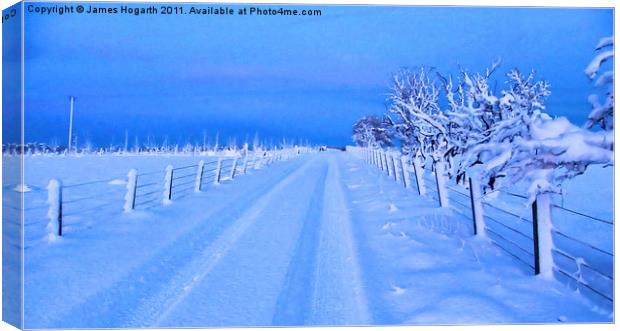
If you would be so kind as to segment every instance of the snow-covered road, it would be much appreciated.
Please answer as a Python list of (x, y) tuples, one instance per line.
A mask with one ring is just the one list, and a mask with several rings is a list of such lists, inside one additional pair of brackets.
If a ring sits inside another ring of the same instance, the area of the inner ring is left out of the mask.
[(416, 195), (348, 153), (324, 152), (277, 163), (256, 173), (223, 183), (217, 187), (148, 211), (139, 211), (102, 220), (84, 231), (26, 249), (25, 306), (25, 328), (53, 328), (245, 326), (292, 325), (342, 325), (513, 322), (608, 321), (610, 316), (597, 311), (587, 301), (558, 282), (539, 279), (488, 242), (469, 237), (468, 220), (450, 210), (437, 208), (432, 201)]

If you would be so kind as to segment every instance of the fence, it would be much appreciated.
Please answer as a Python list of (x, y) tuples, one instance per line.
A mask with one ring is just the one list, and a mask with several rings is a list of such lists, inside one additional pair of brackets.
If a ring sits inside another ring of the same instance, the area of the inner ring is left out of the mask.
[[(57, 179), (50, 180), (47, 189), (48, 196), (47, 200), (48, 208), (47, 217), (49, 221), (47, 230), (50, 235), (57, 236), (64, 236), (63, 231), (67, 226), (66, 220), (68, 216), (83, 215), (106, 208), (115, 207), (118, 211), (130, 212), (137, 209), (148, 209), (158, 205), (167, 205), (173, 200), (180, 199), (204, 190), (210, 185), (216, 186), (224, 181), (233, 180), (238, 176), (247, 174), (250, 170), (257, 170), (279, 161), (283, 161), (313, 151), (307, 147), (296, 147), (286, 149), (259, 151), (252, 152), (246, 149), (241, 155), (226, 157), (218, 157), (214, 160), (200, 161), (196, 164), (178, 167), (167, 166), (164, 171), (157, 171), (141, 173), (134, 169), (129, 170), (126, 182), (122, 182), (123, 186), (110, 186), (111, 179), (99, 180), (69, 185), (63, 185), (61, 181)], [(104, 195), (113, 197), (103, 202), (99, 200)], [(87, 186), (88, 190), (78, 190)]]
[(422, 165), (420, 160), (407, 158), (399, 153), (367, 148), (347, 148), (375, 166), (397, 182), (401, 182), (406, 189), (415, 189), (419, 195), (426, 196), (437, 202), (440, 207), (448, 207), (465, 217), (471, 219), (473, 235), (485, 236), (494, 244), (521, 263), (535, 274), (553, 275), (589, 297), (606, 304), (613, 305), (613, 249), (611, 245), (612, 238), (605, 238), (610, 247), (601, 247), (599, 240), (579, 238), (585, 230), (590, 229), (591, 237), (596, 238), (594, 234), (601, 233), (613, 234), (613, 222), (563, 207), (553, 201), (554, 197), (548, 194), (539, 196), (532, 204), (526, 196), (506, 190), (494, 190), (499, 197), (492, 204), (482, 192), (481, 186), (475, 178), (469, 177), (465, 184), (449, 183), (444, 173), (445, 165), (441, 163)]

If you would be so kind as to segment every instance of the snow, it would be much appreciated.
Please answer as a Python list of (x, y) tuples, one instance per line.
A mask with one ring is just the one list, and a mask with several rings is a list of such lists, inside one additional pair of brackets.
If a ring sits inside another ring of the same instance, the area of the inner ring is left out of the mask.
[[(613, 290), (613, 226), (613, 198), (612, 170), (608, 167), (592, 165), (584, 175), (564, 181), (561, 195), (553, 194), (551, 209), (539, 210), (539, 217), (544, 221), (553, 220), (553, 225), (549, 222), (539, 224), (539, 233), (543, 272), (543, 277), (555, 277), (563, 283), (581, 292), (594, 302), (595, 306), (610, 310)], [(529, 182), (519, 182), (507, 189), (501, 188), (486, 193), (479, 199), (474, 199), (474, 207), (483, 211), (484, 216), (481, 220), (487, 224), (479, 227), (490, 233), (487, 239), (510, 253), (518, 261), (534, 269), (531, 210), (530, 202), (526, 194)], [(453, 210), (472, 220), (471, 199), (465, 187), (452, 181), (447, 185), (448, 190), (456, 193), (450, 195)], [(426, 182), (431, 191), (429, 197), (437, 201), (436, 176), (429, 170), (431, 165), (427, 164), (422, 183)], [(571, 200), (564, 198), (570, 196), (582, 198)], [(359, 153), (353, 148), (349, 148), (352, 153)]]
[(604, 37), (599, 40), (599, 42), (596, 47), (596, 50), (598, 50), (608, 46), (612, 46), (614, 43), (614, 37), (612, 36), (608, 36), (610, 37)]
[(19, 184), (12, 189), (16, 192), (24, 193), (25, 192), (30, 192), (31, 190), (27, 185)]
[(330, 151), (298, 156), (223, 182), (217, 186), (204, 184), (202, 192), (173, 197), (173, 205), (158, 204), (123, 214), (125, 187), (109, 184), (110, 180), (90, 185), (67, 187), (62, 196), (67, 201), (97, 195), (97, 205), (111, 203), (94, 210), (89, 199), (67, 204), (63, 239), (53, 243), (41, 239), (46, 222), (45, 186), (52, 177), (62, 179), (65, 187), (100, 178), (120, 178), (130, 169), (137, 169), (139, 185), (147, 181), (140, 175), (159, 170), (155, 180), (163, 181), (165, 165), (180, 167), (217, 160), (202, 156), (99, 156), (67, 157), (25, 156), (25, 178), (32, 191), (25, 194), (25, 328), (191, 327), (244, 326), (360, 325), (559, 322), (610, 322), (611, 315), (559, 281), (537, 277), (488, 240), (472, 236), (471, 221), (453, 208), (439, 208), (431, 198), (421, 197), (384, 172), (349, 153)]
[(593, 79), (597, 74), (602, 64), (614, 56), (614, 51), (612, 50), (607, 50), (596, 55), (590, 63), (585, 70), (585, 74), (589, 77), (587, 78)]
[[(614, 73), (613, 69), (600, 73), (601, 65), (607, 61), (611, 61), (614, 56), (613, 49), (600, 52), (594, 58), (585, 70), (585, 73), (591, 81), (598, 75), (598, 77), (593, 85), (600, 89), (605, 88), (606, 97), (604, 102), (601, 104), (598, 93), (592, 94), (587, 98), (592, 107), (592, 109), (585, 124), (585, 128), (591, 128), (596, 125), (600, 126), (604, 130), (613, 132), (614, 123), (613, 119), (614, 109)], [(596, 47), (596, 51), (609, 47), (613, 48), (614, 41), (613, 36), (602, 38)], [(613, 133), (610, 137), (613, 143)]]

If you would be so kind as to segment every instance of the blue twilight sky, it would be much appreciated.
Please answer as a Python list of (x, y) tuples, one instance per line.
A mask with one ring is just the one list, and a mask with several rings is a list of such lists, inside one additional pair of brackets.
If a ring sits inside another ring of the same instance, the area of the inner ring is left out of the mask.
[[(67, 143), (69, 95), (76, 95), (75, 126), (79, 144), (89, 141), (96, 145), (123, 144), (126, 129), (132, 144), (135, 138), (161, 142), (165, 136), (170, 143), (201, 142), (204, 130), (212, 143), (217, 132), (222, 143), (235, 136), (239, 142), (257, 133), (261, 139), (278, 141), (283, 137), (290, 139), (304, 138), (314, 143), (342, 145), (350, 142), (351, 124), (364, 114), (382, 114), (386, 108), (386, 95), (391, 74), (402, 67), (433, 66), (446, 73), (457, 73), (459, 65), (472, 71), (482, 70), (497, 57), (502, 57), (502, 68), (495, 77), (502, 84), (506, 70), (517, 67), (524, 71), (536, 69), (539, 77), (551, 81), (552, 95), (548, 101), (548, 112), (582, 124), (589, 110), (586, 98), (593, 90), (583, 71), (595, 53), (593, 49), (600, 37), (611, 35), (613, 30), (613, 11), (608, 9), (564, 9), (346, 6), (297, 6), (296, 9), (321, 9), (321, 17), (242, 16), (87, 14), (44, 15), (25, 12), (25, 141)], [(99, 7), (119, 7), (123, 4), (92, 3)], [(54, 4), (33, 3), (38, 6), (58, 6)], [(236, 10), (244, 6), (227, 6)]]

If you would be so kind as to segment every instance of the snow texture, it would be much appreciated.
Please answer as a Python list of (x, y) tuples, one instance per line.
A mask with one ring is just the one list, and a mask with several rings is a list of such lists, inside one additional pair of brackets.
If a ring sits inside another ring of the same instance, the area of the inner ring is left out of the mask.
[[(252, 174), (204, 188), (200, 194), (190, 193), (167, 206), (158, 205), (128, 213), (122, 212), (126, 188), (108, 184), (109, 180), (90, 185), (69, 187), (93, 178), (118, 178), (132, 167), (140, 173), (139, 183), (153, 171), (162, 170), (168, 163), (178, 168), (196, 163), (203, 158), (196, 156), (108, 156), (60, 157), (27, 156), (25, 174), (32, 191), (26, 194), (24, 308), (26, 328), (99, 328), (348, 325), (366, 325), (505, 323), (609, 322), (612, 316), (557, 280), (534, 277), (530, 271), (492, 243), (472, 236), (471, 221), (452, 208), (439, 208), (432, 199), (418, 195), (350, 153), (330, 151), (308, 154), (275, 164)], [(66, 181), (66, 230), (62, 240), (54, 243), (42, 239), (46, 220), (45, 190), (35, 190), (48, 182), (50, 174)], [(96, 195), (98, 199), (75, 199)], [(218, 160), (211, 156), (205, 163)]]

